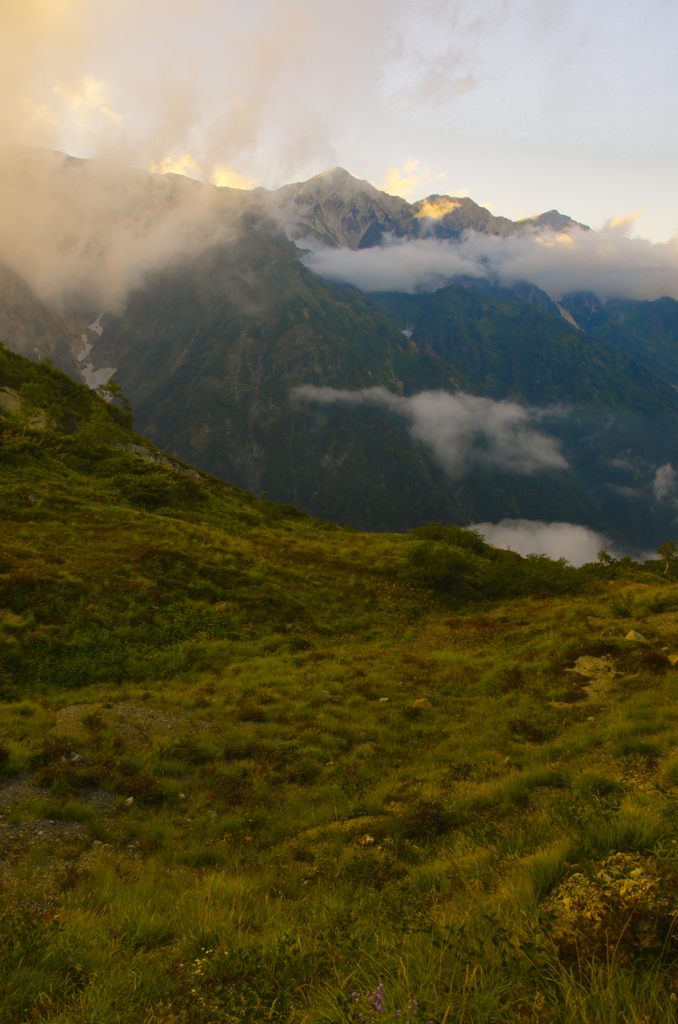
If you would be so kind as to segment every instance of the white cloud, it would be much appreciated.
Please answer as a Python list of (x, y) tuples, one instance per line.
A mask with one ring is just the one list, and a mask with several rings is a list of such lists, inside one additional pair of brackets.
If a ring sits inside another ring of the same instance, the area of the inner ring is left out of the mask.
[[(212, 245), (238, 237), (238, 206), (224, 190), (186, 178), (126, 169), (104, 160), (73, 162), (59, 153), (18, 146), (0, 147), (0, 200), (4, 212), (0, 224), (0, 259), (26, 280), (39, 299), (52, 307), (67, 305), (73, 294), (83, 297), (93, 307), (115, 312), (122, 307), (130, 290), (141, 284), (148, 273), (167, 266), (180, 257), (196, 255)], [(189, 169), (184, 156), (181, 170)], [(160, 171), (176, 169), (166, 164)]]
[(675, 497), (678, 484), (675, 471), (670, 463), (666, 463), (657, 469), (654, 479), (653, 484), (655, 496), (659, 501), (667, 500)]
[(654, 299), (667, 295), (678, 298), (678, 236), (667, 243), (653, 243), (643, 239), (626, 237), (633, 220), (628, 218), (605, 226), (600, 232), (575, 229), (567, 232), (527, 232), (506, 237), (467, 232), (460, 242), (433, 239), (395, 240), (384, 246), (356, 251), (326, 249), (311, 253), (304, 262), (315, 272), (335, 282), (350, 283), (364, 291), (403, 291), (432, 290), (460, 275), (487, 277), (507, 286), (521, 280), (534, 282), (556, 300), (571, 291), (592, 291), (604, 299), (621, 296), (639, 299)]
[(568, 465), (557, 440), (539, 432), (535, 427), (544, 411), (529, 409), (509, 401), (497, 401), (464, 393), (426, 392), (410, 397), (397, 396), (381, 387), (352, 391), (305, 385), (294, 389), (292, 395), (297, 399), (322, 403), (380, 404), (407, 419), (412, 436), (430, 447), (435, 458), (451, 476), (458, 477), (471, 465), (523, 474), (546, 469), (565, 469)]
[(359, 250), (326, 248), (314, 251), (304, 258), (304, 263), (317, 274), (334, 282), (351, 284), (365, 292), (382, 291), (394, 291), (413, 292), (421, 289), (432, 290), (443, 286), (456, 276), (465, 275), (487, 277), (487, 269), (473, 256), (465, 256), (460, 246), (430, 239), (405, 241), (399, 239), (383, 246)]
[(629, 552), (619, 550), (607, 536), (580, 525), (561, 522), (548, 523), (521, 519), (504, 519), (497, 524), (485, 523), (476, 524), (471, 528), (476, 529), (495, 547), (512, 550), (524, 556), (531, 554), (543, 554), (555, 559), (564, 558), (574, 566), (596, 561), (598, 551), (604, 549), (615, 557), (621, 557)]

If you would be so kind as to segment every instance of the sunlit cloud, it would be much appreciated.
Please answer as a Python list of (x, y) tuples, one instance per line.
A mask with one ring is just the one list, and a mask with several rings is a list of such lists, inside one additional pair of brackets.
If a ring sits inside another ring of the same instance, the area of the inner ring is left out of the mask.
[(91, 127), (94, 122), (102, 118), (118, 126), (122, 121), (122, 117), (107, 106), (107, 98), (110, 92), (108, 84), (91, 77), (85, 77), (73, 85), (69, 86), (57, 85), (52, 89), (54, 93), (64, 106), (75, 125), (81, 127)]
[(611, 229), (620, 229), (622, 233), (626, 233), (637, 219), (645, 212), (645, 208), (642, 208), (634, 212), (618, 218), (614, 218), (609, 221), (607, 226)]
[(256, 185), (257, 179), (247, 179), (236, 171), (229, 165), (223, 165), (215, 167), (210, 178), (211, 182), (219, 187), (227, 187), (239, 189), (250, 189)]
[(420, 184), (429, 178), (428, 170), (420, 169), (420, 160), (410, 159), (405, 164), (403, 168), (392, 167), (388, 169), (384, 183), (371, 182), (376, 187), (389, 194), (398, 196), (405, 199), (411, 199)]
[(185, 154), (176, 160), (171, 157), (165, 157), (158, 162), (151, 162), (148, 169), (153, 173), (166, 174), (171, 173), (180, 174), (189, 177), (197, 177), (199, 172), (198, 164), (195, 159), (189, 154)]
[(87, 76), (73, 82), (55, 85), (38, 100), (24, 96), (20, 105), (24, 132), (31, 135), (46, 129), (78, 135), (89, 132), (121, 127), (123, 117), (110, 107), (110, 88), (106, 82)]
[(435, 199), (429, 198), (423, 201), (422, 205), (415, 213), (415, 218), (430, 219), (440, 219), (461, 205), (458, 198), (452, 198), (448, 196), (442, 196)]

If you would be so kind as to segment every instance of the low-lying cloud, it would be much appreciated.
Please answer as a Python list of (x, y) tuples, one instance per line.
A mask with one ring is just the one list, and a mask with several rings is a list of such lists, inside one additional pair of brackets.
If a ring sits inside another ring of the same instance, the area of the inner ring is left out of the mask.
[(339, 403), (354, 405), (370, 403), (383, 406), (407, 420), (412, 437), (427, 445), (435, 458), (451, 476), (458, 477), (471, 467), (494, 468), (513, 473), (527, 474), (540, 470), (566, 469), (568, 464), (556, 439), (540, 432), (536, 428), (546, 411), (527, 408), (511, 401), (498, 401), (463, 393), (423, 392), (411, 397), (400, 397), (380, 387), (352, 391), (305, 385), (294, 389), (291, 395), (298, 400), (324, 404)]
[(553, 559), (564, 558), (574, 566), (596, 561), (598, 552), (603, 549), (615, 557), (621, 557), (629, 553), (620, 549), (605, 535), (594, 531), (584, 526), (561, 522), (546, 522), (521, 519), (504, 519), (497, 524), (485, 523), (474, 524), (473, 529), (477, 529), (491, 545), (503, 549), (510, 549), (524, 556), (531, 554), (543, 554)]
[(571, 291), (593, 291), (602, 299), (618, 297), (652, 300), (667, 295), (678, 299), (678, 237), (663, 244), (626, 236), (633, 220), (609, 223), (599, 232), (576, 229), (561, 233), (529, 231), (504, 237), (467, 232), (459, 242), (428, 238), (405, 241), (396, 240), (379, 247), (354, 251), (346, 249), (322, 249), (309, 254), (304, 261), (313, 271), (334, 282), (351, 284), (366, 292), (435, 290), (459, 275), (488, 278), (508, 287), (519, 281), (533, 281), (556, 301)]
[(3, 212), (0, 228), (0, 260), (24, 278), (39, 299), (52, 308), (67, 307), (74, 296), (101, 310), (118, 311), (133, 288), (142, 284), (147, 274), (171, 264), (176, 258), (196, 255), (211, 245), (238, 236), (237, 214), (240, 208), (236, 194), (181, 177), (127, 169), (104, 160), (77, 161), (54, 152), (17, 146), (0, 147), (0, 196)]

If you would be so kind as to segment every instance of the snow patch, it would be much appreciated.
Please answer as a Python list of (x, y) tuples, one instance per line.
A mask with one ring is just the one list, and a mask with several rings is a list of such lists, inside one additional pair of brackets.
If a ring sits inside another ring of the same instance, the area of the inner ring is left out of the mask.
[(110, 378), (115, 374), (117, 368), (106, 367), (98, 369), (94, 369), (93, 363), (91, 362), (82, 368), (81, 373), (82, 378), (90, 389), (95, 389), (100, 386), (107, 383)]
[(91, 325), (87, 325), (89, 329), (96, 333), (100, 338), (103, 333), (104, 328), (100, 325), (101, 317), (104, 315), (102, 311)]
[(562, 317), (569, 323), (576, 328), (580, 329), (578, 324), (572, 316), (560, 303), (556, 302), (556, 305), (559, 310)]
[(87, 334), (81, 334), (81, 339), (83, 343), (83, 348), (76, 354), (76, 358), (81, 362), (88, 356), (90, 352), (93, 347), (93, 343), (89, 343)]

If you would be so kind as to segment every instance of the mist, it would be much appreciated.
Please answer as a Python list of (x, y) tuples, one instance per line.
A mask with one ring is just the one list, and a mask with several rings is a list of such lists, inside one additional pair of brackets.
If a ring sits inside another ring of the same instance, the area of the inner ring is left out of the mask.
[[(504, 519), (497, 524), (485, 523), (474, 524), (471, 528), (476, 529), (484, 536), (487, 542), (501, 549), (510, 549), (521, 555), (542, 554), (554, 559), (564, 558), (574, 566), (596, 561), (598, 552), (603, 549), (615, 557), (619, 558), (631, 553), (618, 547), (604, 534), (596, 532), (584, 526), (561, 522), (545, 522), (520, 519)], [(645, 554), (642, 558), (653, 556)]]
[(411, 397), (400, 397), (381, 387), (352, 391), (305, 385), (292, 390), (292, 397), (298, 401), (314, 402), (322, 404), (341, 403), (353, 405), (369, 403), (381, 405), (407, 420), (411, 436), (428, 446), (433, 456), (451, 477), (459, 477), (471, 467), (493, 468), (520, 474), (527, 474), (540, 470), (561, 470), (569, 467), (556, 439), (540, 432), (536, 427), (548, 411), (531, 409), (509, 401), (498, 401), (463, 393), (423, 392)]
[(0, 148), (0, 200), (4, 212), (0, 224), (0, 260), (21, 276), (44, 304), (57, 311), (74, 300), (111, 312), (119, 312), (132, 288), (141, 285), (147, 275), (179, 259), (194, 256), (209, 246), (238, 236), (239, 193), (175, 175), (162, 175), (128, 169), (108, 161), (77, 161), (58, 153), (18, 146)]
[(432, 239), (394, 240), (380, 247), (358, 250), (317, 249), (306, 256), (303, 262), (315, 272), (333, 282), (351, 284), (366, 292), (436, 290), (461, 275), (487, 278), (508, 287), (523, 280), (535, 283), (557, 301), (569, 292), (583, 290), (596, 293), (602, 300), (619, 297), (653, 300), (665, 295), (678, 299), (678, 237), (666, 243), (653, 243), (643, 239), (627, 237), (633, 221), (629, 220), (608, 224), (599, 232), (576, 229), (561, 233), (531, 231), (506, 237), (467, 232), (459, 242)]

